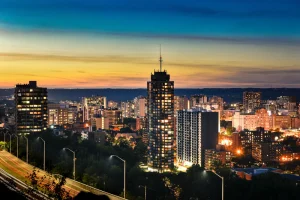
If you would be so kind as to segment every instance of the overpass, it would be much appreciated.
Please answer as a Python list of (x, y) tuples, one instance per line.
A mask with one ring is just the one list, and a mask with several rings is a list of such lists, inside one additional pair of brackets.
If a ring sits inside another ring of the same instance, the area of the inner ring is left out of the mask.
[[(28, 183), (29, 179), (25, 177), (27, 176), (32, 173), (32, 172), (35, 167), (27, 163), (6, 151), (4, 150), (0, 150), (0, 169), (1, 167), (0, 173), (1, 177), (7, 180), (8, 177), (16, 182), (21, 188), (30, 187), (25, 184), (26, 180)], [(66, 183), (64, 186), (65, 190), (69, 192), (71, 197), (75, 197), (78, 193), (82, 191), (85, 192), (90, 192), (97, 195), (104, 195), (108, 196), (111, 200), (125, 200), (124, 198), (95, 188), (79, 182), (72, 179), (66, 178)], [(36, 168), (38, 172), (37, 171), (37, 176), (40, 177), (44, 177), (42, 176), (49, 174), (41, 169)], [(38, 196), (43, 196), (43, 194), (39, 193)]]

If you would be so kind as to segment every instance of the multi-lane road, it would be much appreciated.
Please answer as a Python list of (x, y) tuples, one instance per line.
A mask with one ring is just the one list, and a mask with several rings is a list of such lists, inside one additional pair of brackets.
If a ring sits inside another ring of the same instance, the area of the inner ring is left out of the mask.
[[(29, 178), (25, 178), (30, 174), (31, 174), (34, 168), (34, 166), (30, 165), (6, 151), (4, 150), (0, 150), (0, 168), (23, 183), (28, 182), (29, 182)], [(99, 195), (106, 195), (112, 200), (124, 200), (124, 198), (111, 194), (89, 186), (71, 179), (67, 178), (66, 180), (66, 184), (64, 186), (65, 190), (68, 191), (71, 197), (75, 197), (78, 193), (82, 191), (89, 192)], [(40, 169), (36, 170), (38, 171), (37, 176), (39, 177), (43, 177), (43, 176), (48, 174), (48, 173)]]

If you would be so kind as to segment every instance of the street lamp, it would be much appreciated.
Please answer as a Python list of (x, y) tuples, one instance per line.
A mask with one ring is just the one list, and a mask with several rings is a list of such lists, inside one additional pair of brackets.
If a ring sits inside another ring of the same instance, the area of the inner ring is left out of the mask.
[(76, 159), (75, 152), (68, 148), (63, 148), (64, 151), (66, 149), (72, 152), (73, 154), (73, 175), (75, 181), (75, 167), (76, 163), (75, 165)]
[(26, 140), (27, 145), (26, 146), (26, 161), (28, 164), (28, 139), (24, 134), (23, 136)]
[(43, 141), (44, 145), (44, 161), (43, 166), (45, 172), (45, 140), (44, 140), (40, 137), (37, 138), (40, 139)]
[(147, 186), (145, 185), (146, 186), (139, 185), (139, 187), (143, 187), (145, 190), (144, 194), (145, 198), (145, 200), (146, 200), (147, 194)]
[(222, 182), (222, 200), (224, 200), (224, 177), (221, 176), (212, 170), (204, 170), (204, 172), (208, 171), (212, 172), (220, 178), (221, 178)]
[(18, 157), (18, 148), (19, 150), (18, 143), (18, 136), (15, 134), (12, 135), (16, 136), (17, 140), (17, 159)]
[(126, 199), (126, 161), (118, 156), (116, 155), (111, 155), (110, 158), (115, 157), (119, 159), (124, 162), (124, 199)]

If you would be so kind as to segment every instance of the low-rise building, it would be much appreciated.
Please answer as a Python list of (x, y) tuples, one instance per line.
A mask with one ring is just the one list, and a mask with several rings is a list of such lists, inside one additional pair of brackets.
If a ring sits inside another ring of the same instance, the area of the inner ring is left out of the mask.
[(217, 163), (221, 164), (223, 166), (230, 168), (231, 166), (232, 153), (230, 151), (226, 151), (224, 146), (222, 145), (217, 145), (217, 148), (215, 149), (206, 149), (205, 152), (205, 169), (206, 169), (210, 170), (215, 168)]

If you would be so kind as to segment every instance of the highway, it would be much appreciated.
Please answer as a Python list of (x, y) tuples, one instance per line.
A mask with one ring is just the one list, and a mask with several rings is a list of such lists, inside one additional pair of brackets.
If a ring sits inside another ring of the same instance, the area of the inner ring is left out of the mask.
[[(24, 182), (29, 182), (29, 179), (25, 177), (32, 173), (34, 166), (28, 164), (15, 156), (4, 150), (0, 150), (0, 168), (21, 182), (26, 183)], [(124, 198), (106, 192), (92, 187), (71, 179), (67, 178), (66, 183), (64, 187), (66, 191), (68, 191), (71, 197), (75, 197), (80, 191), (90, 192), (94, 194), (101, 195), (106, 195), (112, 200), (124, 200)], [(41, 169), (36, 168), (38, 178), (39, 177), (44, 177), (42, 176), (49, 174)]]

